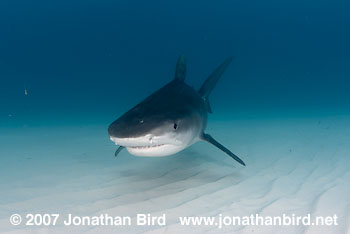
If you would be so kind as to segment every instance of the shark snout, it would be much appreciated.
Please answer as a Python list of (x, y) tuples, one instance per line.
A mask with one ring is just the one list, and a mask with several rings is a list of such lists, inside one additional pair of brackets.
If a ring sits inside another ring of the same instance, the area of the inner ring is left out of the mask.
[(143, 140), (147, 140), (146, 136), (150, 138), (154, 137), (151, 135), (158, 135), (158, 136), (163, 134), (164, 126), (161, 121), (152, 120), (145, 120), (142, 118), (137, 118), (131, 117), (128, 119), (128, 115), (124, 115), (115, 121), (109, 126), (108, 131), (109, 136), (120, 139), (124, 139), (128, 138), (131, 139), (142, 138), (146, 138)]

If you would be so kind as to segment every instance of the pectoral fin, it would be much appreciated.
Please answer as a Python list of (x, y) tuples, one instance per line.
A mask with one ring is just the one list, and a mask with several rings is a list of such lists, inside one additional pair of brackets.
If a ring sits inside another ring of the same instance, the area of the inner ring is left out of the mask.
[(124, 146), (119, 146), (114, 155), (115, 155), (116, 158), (117, 156), (121, 150), (125, 148)]
[(244, 162), (237, 156), (234, 154), (229, 150), (214, 139), (211, 135), (203, 133), (202, 138), (204, 140), (210, 143), (218, 148), (227, 154), (241, 164), (245, 166), (246, 166)]

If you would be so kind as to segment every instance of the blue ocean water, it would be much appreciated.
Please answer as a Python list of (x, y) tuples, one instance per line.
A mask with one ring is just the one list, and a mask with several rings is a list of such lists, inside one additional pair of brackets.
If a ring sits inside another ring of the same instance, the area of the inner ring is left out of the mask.
[[(0, 215), (0, 221), (12, 213), (11, 206), (4, 206), (8, 202), (24, 200), (35, 195), (21, 195), (17, 200), (17, 188), (22, 187), (20, 171), (29, 176), (34, 171), (48, 175), (51, 169), (58, 179), (62, 174), (78, 176), (80, 168), (82, 174), (91, 176), (84, 164), (96, 174), (101, 173), (99, 166), (111, 165), (109, 157), (113, 157), (115, 147), (107, 136), (107, 127), (113, 120), (153, 92), (173, 79), (177, 57), (183, 53), (187, 59), (187, 72), (186, 83), (197, 89), (215, 68), (230, 55), (235, 58), (209, 98), (214, 113), (209, 117), (209, 131), (218, 133), (222, 141), (228, 144), (231, 138), (227, 134), (234, 133), (234, 138), (239, 144), (236, 149), (252, 166), (256, 158), (249, 155), (264, 154), (263, 147), (254, 149), (254, 144), (261, 145), (267, 128), (271, 145), (276, 146), (272, 139), (286, 137), (291, 144), (280, 150), (288, 154), (297, 153), (302, 163), (305, 157), (328, 148), (325, 154), (336, 155), (346, 155), (347, 125), (350, 113), (350, 26), (350, 2), (345, 0), (265, 1), (224, 0), (216, 1), (167, 1), (91, 0), (83, 1), (1, 0), (0, 5), (0, 141), (0, 164), (9, 171), (0, 175), (4, 180), (0, 184), (13, 198), (0, 192), (0, 204), (5, 207)], [(190, 166), (164, 158), (161, 172), (147, 176), (145, 171), (139, 173), (145, 178), (167, 175), (166, 165), (176, 172), (176, 165), (185, 166), (185, 175), (191, 177)], [(211, 160), (197, 161), (199, 145), (187, 153), (194, 156), (190, 161), (199, 173), (211, 167), (199, 165)], [(124, 152), (120, 160), (124, 162), (128, 160), (128, 165), (153, 162), (131, 157)], [(37, 180), (31, 181), (32, 187), (43, 188), (52, 182)], [(128, 168), (120, 174), (115, 173), (122, 181), (136, 171)], [(333, 140), (337, 137), (342, 140), (328, 145), (312, 139), (325, 139)], [(70, 165), (69, 157), (82, 163), (82, 168)], [(224, 175), (208, 175), (212, 183)], [(137, 189), (123, 185), (124, 190), (138, 193)], [(227, 128), (215, 129), (211, 121)], [(252, 135), (243, 133), (250, 127), (254, 130)], [(62, 159), (67, 159), (67, 165), (59, 158), (49, 155), (62, 155)], [(328, 129), (341, 131), (327, 136)], [(316, 148), (304, 152), (300, 149), (307, 146)], [(166, 179), (181, 179), (170, 173)], [(281, 120), (296, 118), (296, 122), (285, 122)], [(321, 156), (322, 162), (329, 163), (329, 158)], [(341, 116), (340, 125), (333, 118)], [(278, 157), (271, 156), (271, 162), (278, 161)], [(299, 133), (289, 132), (296, 127)], [(18, 164), (11, 157), (20, 158)], [(319, 138), (311, 134), (314, 129)], [(106, 208), (110, 204), (104, 203), (101, 207)], [(41, 142), (51, 137), (51, 142)], [(22, 212), (17, 206), (13, 211)], [(103, 175), (97, 178), (109, 180)], [(244, 174), (233, 178), (245, 178)], [(282, 134), (276, 130), (280, 125)], [(288, 159), (285, 164), (294, 164)], [(80, 205), (79, 201), (75, 200), (71, 202)], [(283, 169), (275, 165), (276, 171)]]
[[(10, 113), (14, 117), (27, 113), (85, 112), (94, 114), (106, 111), (112, 113), (117, 109), (125, 110), (173, 78), (176, 59), (179, 54), (186, 55), (188, 63), (187, 83), (198, 88), (211, 71), (228, 56), (235, 56), (234, 61), (212, 96), (213, 108), (222, 111), (265, 109), (282, 109), (299, 111), (303, 109), (322, 110), (328, 109), (349, 110), (349, 73), (350, 33), (348, 27), (350, 20), (348, 13), (349, 5), (348, 1), (282, 1), (255, 2), (223, 0), (218, 2), (208, 1), (194, 2), (178, 1), (1, 1), (0, 22), (1, 32), (0, 43), (1, 111), (5, 117)], [(23, 95), (26, 88), (28, 95)]]

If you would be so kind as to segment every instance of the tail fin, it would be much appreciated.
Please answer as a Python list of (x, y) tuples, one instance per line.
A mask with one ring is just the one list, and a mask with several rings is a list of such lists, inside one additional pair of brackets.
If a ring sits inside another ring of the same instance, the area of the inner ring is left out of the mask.
[(199, 94), (206, 100), (216, 85), (218, 81), (222, 75), (229, 65), (233, 58), (232, 57), (228, 57), (219, 67), (218, 66), (215, 70), (205, 81), (199, 90)]

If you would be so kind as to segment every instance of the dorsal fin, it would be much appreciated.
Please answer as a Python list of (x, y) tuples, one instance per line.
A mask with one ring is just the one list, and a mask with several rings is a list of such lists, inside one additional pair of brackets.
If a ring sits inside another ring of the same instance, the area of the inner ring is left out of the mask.
[(232, 57), (228, 57), (219, 67), (217, 67), (214, 71), (205, 81), (199, 90), (199, 92), (200, 96), (207, 100), (208, 100), (208, 97), (216, 85), (218, 81), (222, 75), (229, 65), (233, 58)]
[(177, 61), (175, 74), (175, 78), (174, 79), (176, 80), (183, 81), (185, 80), (186, 72), (186, 60), (184, 55), (180, 55)]

